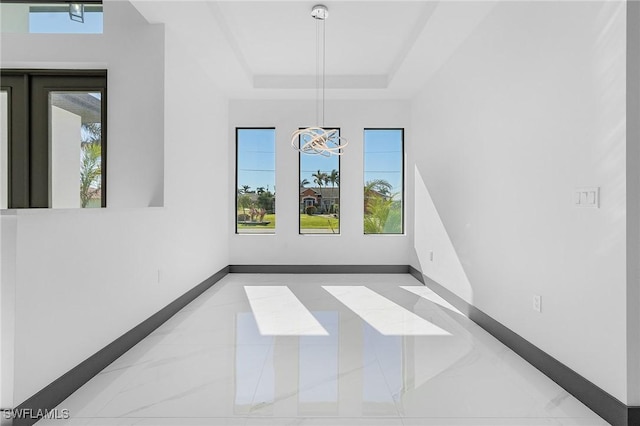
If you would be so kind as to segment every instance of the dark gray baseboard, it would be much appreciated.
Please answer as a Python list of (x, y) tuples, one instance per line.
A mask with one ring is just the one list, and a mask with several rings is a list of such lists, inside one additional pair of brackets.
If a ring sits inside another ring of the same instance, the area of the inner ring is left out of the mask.
[[(408, 273), (433, 290), (461, 311), (468, 313), (470, 318), (527, 361), (557, 383), (599, 415), (614, 426), (640, 426), (640, 407), (629, 407), (536, 347), (526, 340), (442, 286), (426, 277), (415, 268), (407, 265), (229, 265), (193, 288), (56, 380), (18, 406), (17, 410), (52, 410), (93, 377), (151, 333), (176, 313), (229, 273), (291, 273), (308, 274), (329, 273), (333, 274), (344, 273)], [(37, 419), (14, 419), (13, 426), (30, 426), (37, 422)]]
[[(182, 295), (141, 323), (136, 326), (63, 375), (15, 408), (19, 411), (31, 409), (35, 412), (46, 409), (52, 410), (64, 400), (110, 364), (134, 346), (192, 301), (218, 281), (228, 274), (229, 270), (227, 266)], [(14, 419), (13, 426), (29, 426), (36, 423), (38, 419)]]
[(230, 273), (252, 273), (297, 274), (359, 274), (374, 273), (378, 274), (383, 273), (409, 273), (409, 265), (229, 265)]
[(425, 284), (425, 282), (423, 274), (418, 270), (412, 266), (409, 266), (409, 273), (415, 278), (423, 284)]
[(476, 323), (575, 397), (597, 414), (614, 426), (640, 426), (640, 407), (629, 407), (585, 378), (477, 308), (471, 305), (441, 285), (427, 277), (411, 265), (409, 273), (461, 311), (468, 313), (470, 319)]

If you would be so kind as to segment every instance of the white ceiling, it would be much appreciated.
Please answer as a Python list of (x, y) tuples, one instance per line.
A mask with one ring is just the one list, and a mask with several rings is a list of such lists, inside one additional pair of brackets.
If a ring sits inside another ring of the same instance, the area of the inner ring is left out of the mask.
[[(411, 31), (426, 7), (427, 3), (411, 2), (389, 3), (385, 2), (365, 3), (347, 2), (333, 3), (327, 2), (329, 17), (326, 21), (327, 70), (336, 75), (387, 75), (402, 51), (402, 47), (411, 41)], [(315, 21), (310, 15), (311, 3), (303, 1), (297, 3), (277, 2), (271, 3), (229, 2), (219, 3), (219, 9), (228, 25), (231, 37), (236, 40), (252, 72), (258, 75), (312, 75), (315, 71)]]
[[(133, 4), (150, 23), (166, 23), (167, 29), (178, 37), (230, 98), (311, 98), (315, 96), (315, 74), (316, 22), (310, 15), (314, 1), (229, 0), (225, 1), (172, 1), (132, 0)], [(496, 2), (375, 1), (343, 0), (322, 2), (329, 8), (329, 17), (326, 22), (326, 76), (327, 98), (342, 99), (406, 99), (412, 97), (441, 66), (494, 6)]]

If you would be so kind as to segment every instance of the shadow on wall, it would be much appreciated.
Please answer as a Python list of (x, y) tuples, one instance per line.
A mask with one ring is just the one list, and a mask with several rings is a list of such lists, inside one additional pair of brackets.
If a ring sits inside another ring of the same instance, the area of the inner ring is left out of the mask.
[(473, 293), (471, 285), (457, 254), (424, 181), (416, 165), (414, 171), (415, 176), (414, 227), (414, 249), (422, 273), (462, 298), (469, 304), (473, 304)]

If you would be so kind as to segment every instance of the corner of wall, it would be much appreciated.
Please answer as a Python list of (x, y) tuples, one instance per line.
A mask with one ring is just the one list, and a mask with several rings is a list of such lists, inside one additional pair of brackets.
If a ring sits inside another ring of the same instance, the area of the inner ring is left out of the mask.
[(626, 184), (627, 206), (627, 358), (628, 380), (628, 405), (640, 406), (640, 1), (630, 0), (627, 4), (627, 66), (626, 71), (627, 93), (626, 118), (627, 180)]

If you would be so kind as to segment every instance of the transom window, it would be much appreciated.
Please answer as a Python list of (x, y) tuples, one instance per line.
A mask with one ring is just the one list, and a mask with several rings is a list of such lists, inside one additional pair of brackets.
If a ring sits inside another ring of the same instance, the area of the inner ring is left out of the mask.
[(57, 0), (39, 1), (10, 1), (2, 0), (0, 7), (1, 29), (3, 33), (47, 33), (76, 34), (98, 34), (103, 33), (103, 10), (102, 1), (92, 0), (87, 0), (80, 2), (74, 2)]

